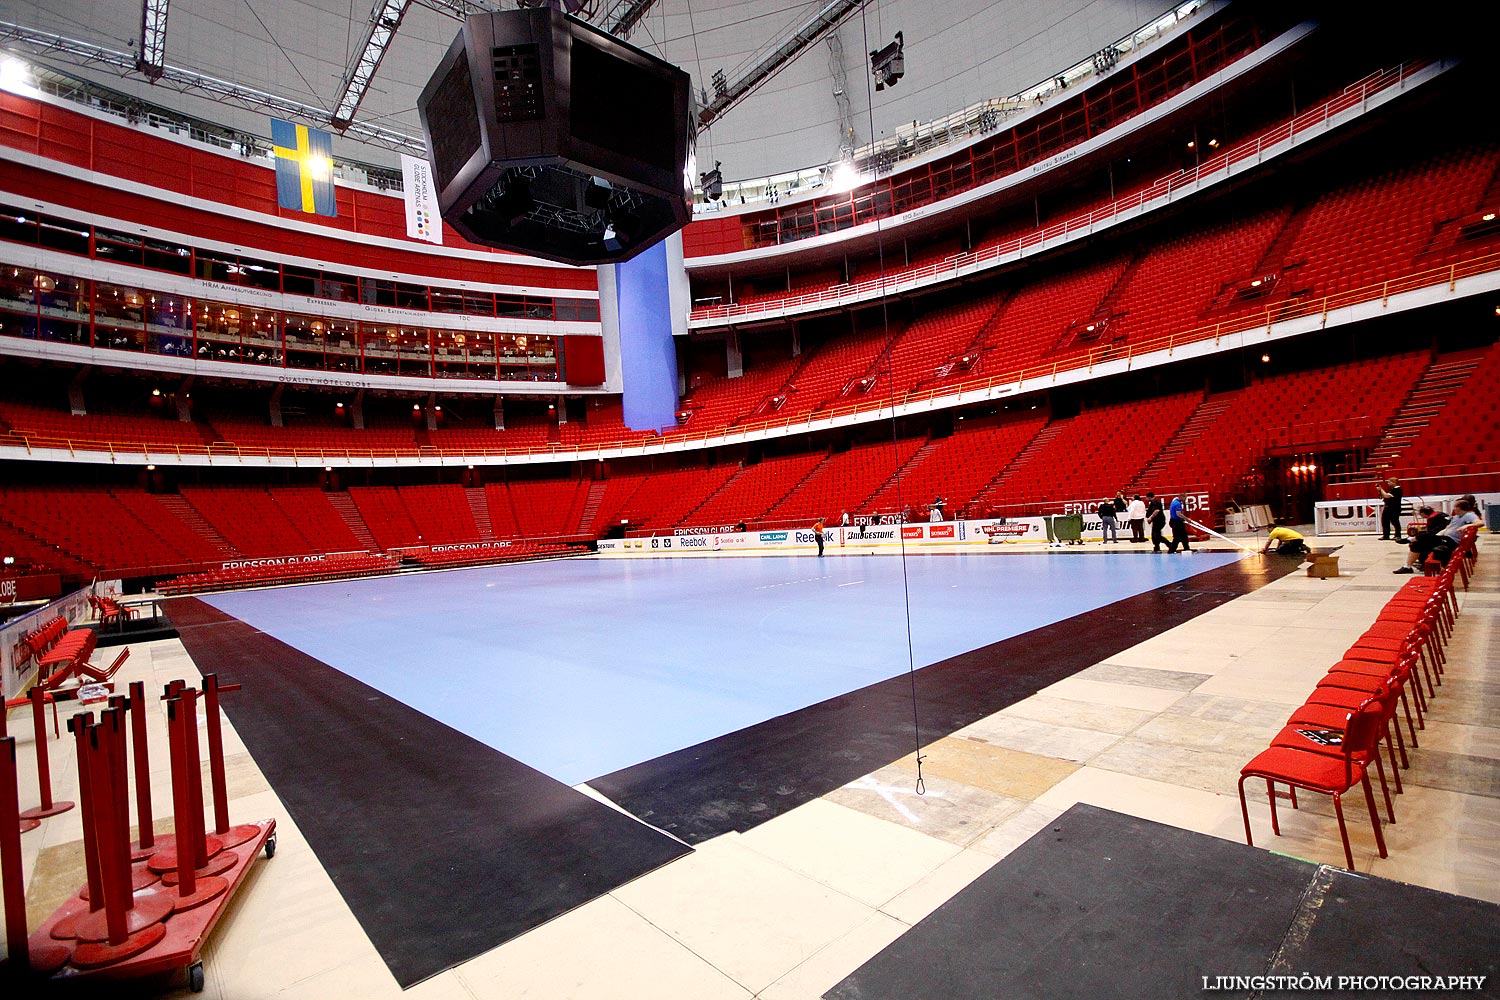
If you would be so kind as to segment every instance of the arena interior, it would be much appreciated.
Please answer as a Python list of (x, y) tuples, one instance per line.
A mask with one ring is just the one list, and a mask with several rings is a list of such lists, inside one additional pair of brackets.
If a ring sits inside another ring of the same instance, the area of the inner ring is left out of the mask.
[[(1490, 534), (1500, 528), (1500, 144), (1492, 17), (1485, 8), (1143, 0), (826, 0), (566, 0), (0, 0), (0, 653), (9, 737), (0, 746), (0, 828), (9, 995), (247, 998), (891, 998), (1500, 995), (1500, 580)], [(553, 54), (482, 33), (521, 14), (566, 36)], [(625, 160), (690, 186), (656, 202), (621, 177)], [(517, 155), (522, 134), (564, 144), (556, 158)]]

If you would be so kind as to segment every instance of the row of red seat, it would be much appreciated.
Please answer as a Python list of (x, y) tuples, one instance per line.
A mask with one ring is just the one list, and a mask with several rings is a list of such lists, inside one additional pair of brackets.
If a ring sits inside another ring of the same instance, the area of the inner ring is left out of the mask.
[(68, 628), (66, 619), (59, 615), (47, 621), (36, 629), (22, 637), (21, 647), (23, 654), (22, 663), (47, 651), (66, 633)]
[(1348, 868), (1355, 869), (1341, 798), (1358, 784), (1364, 792), (1380, 858), (1388, 857), (1369, 774), (1372, 765), (1380, 780), (1388, 821), (1396, 822), (1381, 751), (1382, 744), (1391, 765), (1396, 793), (1402, 792), (1400, 769), (1410, 765), (1401, 726), (1404, 718), (1412, 750), (1417, 748), (1417, 730), (1422, 728), (1428, 700), (1435, 696), (1443, 674), (1444, 644), (1451, 636), (1458, 611), (1456, 580), (1467, 589), (1476, 554), (1477, 525), (1465, 529), (1459, 546), (1439, 574), (1412, 579), (1388, 601), (1375, 622), (1328, 671), (1266, 749), (1242, 767), (1238, 786), (1247, 843), (1254, 846), (1245, 790), (1246, 781), (1259, 778), (1266, 783), (1273, 834), (1280, 835), (1277, 785), (1287, 785), (1286, 799), (1296, 809), (1298, 788), (1332, 796)]
[(589, 550), (586, 545), (528, 540), (485, 544), (477, 547), (443, 551), (411, 551), (404, 553), (405, 558), (427, 567), (446, 567), (504, 563), (530, 560), (545, 556), (584, 554)]
[(183, 575), (159, 585), (157, 590), (168, 596), (192, 592), (202, 592), (279, 584), (317, 582), (389, 573), (399, 567), (399, 559), (384, 554), (366, 553), (351, 553), (308, 562), (248, 565)]

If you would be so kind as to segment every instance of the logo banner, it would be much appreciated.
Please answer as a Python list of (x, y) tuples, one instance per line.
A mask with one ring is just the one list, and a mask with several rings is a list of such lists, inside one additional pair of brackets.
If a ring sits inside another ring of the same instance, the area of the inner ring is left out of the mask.
[(443, 241), (441, 221), (431, 168), (427, 161), (402, 153), (401, 160), (407, 232), (409, 237), (441, 245)]

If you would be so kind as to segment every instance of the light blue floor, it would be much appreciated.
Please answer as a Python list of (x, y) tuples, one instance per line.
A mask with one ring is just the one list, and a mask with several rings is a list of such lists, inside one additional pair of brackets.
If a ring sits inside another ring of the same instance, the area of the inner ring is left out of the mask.
[[(466, 734), (570, 785), (710, 739), (902, 673), (908, 668), (901, 558), (575, 559), (207, 596), (204, 601)], [(912, 646), (918, 668), (1235, 561), (1240, 554), (1199, 552), (1185, 557), (1133, 552), (1006, 555), (914, 555), (905, 560), (911, 596)]]

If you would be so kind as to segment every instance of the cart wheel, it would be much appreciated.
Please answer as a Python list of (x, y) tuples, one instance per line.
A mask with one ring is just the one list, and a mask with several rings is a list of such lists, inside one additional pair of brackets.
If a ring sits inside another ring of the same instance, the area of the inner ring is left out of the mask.
[(276, 849), (276, 837), (274, 834), (268, 838), (264, 846), (264, 852), (267, 859), (274, 857)]
[(191, 992), (196, 993), (201, 993), (205, 985), (205, 977), (203, 963), (199, 961), (188, 967), (188, 982)]

